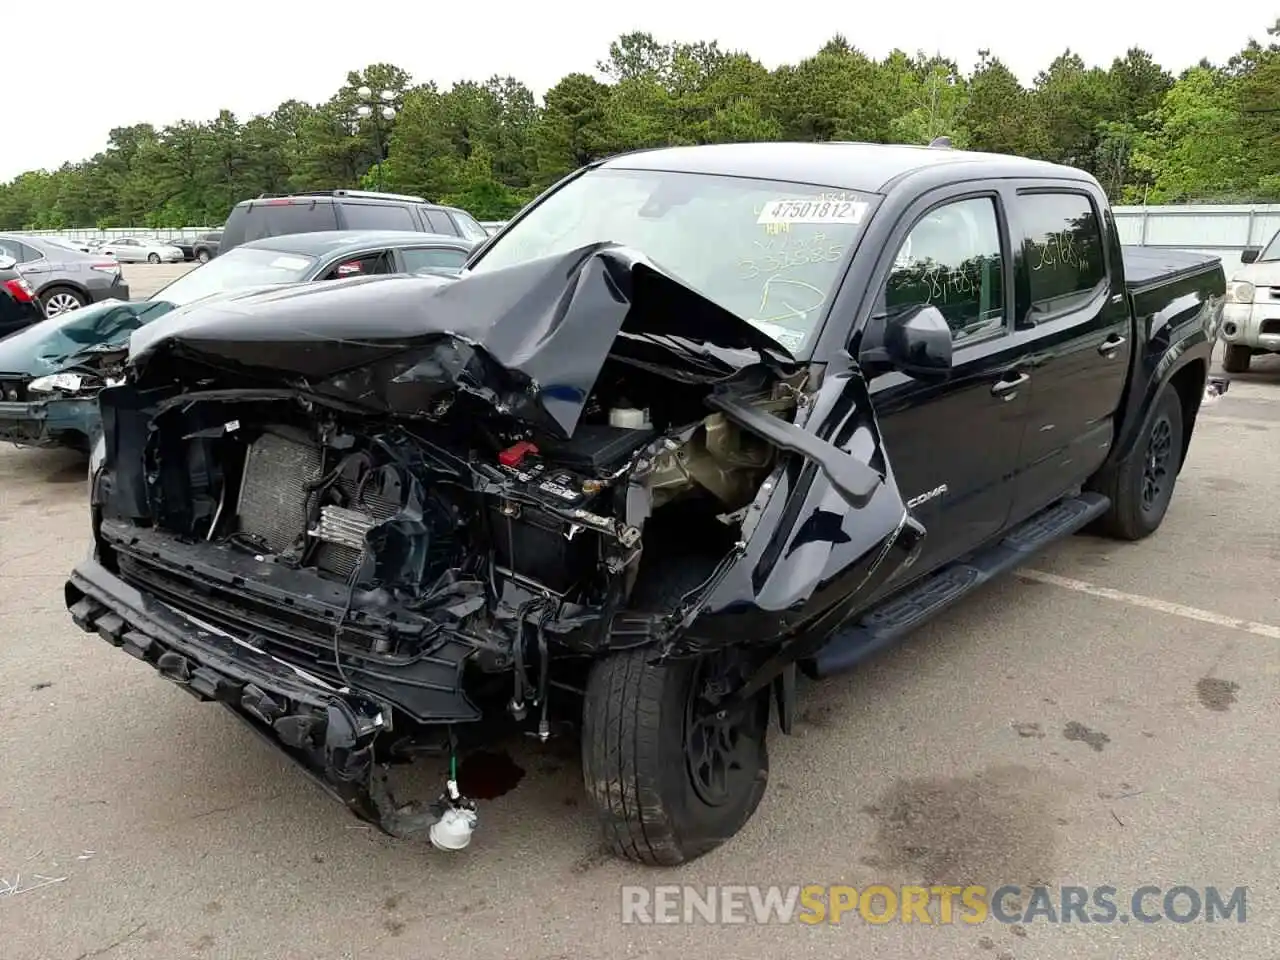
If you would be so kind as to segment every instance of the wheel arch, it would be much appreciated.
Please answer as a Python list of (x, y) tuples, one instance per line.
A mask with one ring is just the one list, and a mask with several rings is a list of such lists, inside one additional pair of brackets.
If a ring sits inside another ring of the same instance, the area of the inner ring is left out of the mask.
[(1179, 463), (1179, 473), (1185, 462), (1199, 409), (1202, 403), (1208, 375), (1208, 362), (1198, 356), (1176, 369), (1168, 379), (1168, 384), (1178, 395), (1183, 415), (1182, 447)]
[(36, 296), (43, 301), (44, 296), (51, 291), (62, 288), (68, 289), (82, 297), (86, 303), (91, 303), (93, 299), (91, 294), (86, 287), (75, 281), (60, 278), (51, 280), (36, 289)]

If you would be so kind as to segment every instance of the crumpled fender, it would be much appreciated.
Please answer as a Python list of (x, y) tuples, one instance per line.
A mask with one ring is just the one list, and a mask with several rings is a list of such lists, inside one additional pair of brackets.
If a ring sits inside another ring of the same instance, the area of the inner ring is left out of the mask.
[(911, 517), (893, 474), (862, 373), (852, 362), (842, 370), (828, 370), (807, 411), (795, 424), (775, 419), (766, 426), (756, 421), (763, 415), (714, 399), (712, 404), (747, 429), (754, 429), (794, 456), (785, 459), (766, 482), (748, 512), (739, 556), (701, 599), (698, 616), (691, 621), (676, 645), (691, 648), (717, 646), (730, 642), (769, 642), (801, 631), (814, 635), (815, 643), (861, 607), (883, 584), (905, 571), (917, 556), (926, 531)]

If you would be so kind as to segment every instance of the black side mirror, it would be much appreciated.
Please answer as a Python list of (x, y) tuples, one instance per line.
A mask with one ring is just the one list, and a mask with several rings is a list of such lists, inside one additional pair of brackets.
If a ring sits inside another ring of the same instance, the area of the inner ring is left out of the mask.
[(950, 374), (953, 363), (953, 342), (950, 328), (940, 309), (931, 305), (918, 305), (897, 313), (887, 318), (884, 336), (884, 356), (891, 366), (917, 379), (943, 379)]
[(1242, 264), (1251, 264), (1256, 262), (1261, 252), (1261, 248), (1247, 248), (1242, 251), (1240, 259)]

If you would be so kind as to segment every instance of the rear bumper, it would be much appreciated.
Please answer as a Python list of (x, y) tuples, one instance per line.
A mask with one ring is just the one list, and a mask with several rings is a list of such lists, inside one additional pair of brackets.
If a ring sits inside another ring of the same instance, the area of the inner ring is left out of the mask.
[(128, 301), (130, 296), (130, 289), (127, 283), (121, 282), (113, 286), (89, 291), (91, 302), (97, 303), (113, 299), (117, 299), (123, 301)]
[(99, 420), (96, 398), (79, 399), (55, 399), (31, 402), (0, 402), (0, 440), (24, 446), (59, 446), (74, 438), (92, 436)]
[(303, 771), (353, 813), (395, 837), (409, 837), (428, 829), (434, 817), (400, 809), (387, 790), (385, 770), (374, 761), (374, 739), (392, 726), (389, 711), (366, 696), (336, 687), (250, 644), (155, 599), (125, 583), (95, 559), (87, 559), (73, 570), (65, 586), (65, 601), (75, 624), (145, 663), (201, 701), (219, 702), (298, 764)]

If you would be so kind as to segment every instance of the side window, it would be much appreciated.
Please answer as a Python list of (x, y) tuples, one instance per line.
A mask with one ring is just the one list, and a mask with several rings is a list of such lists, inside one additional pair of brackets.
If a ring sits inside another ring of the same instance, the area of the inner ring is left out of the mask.
[(487, 239), (488, 234), (480, 224), (467, 213), (455, 209), (450, 212), (458, 225), (461, 236), (470, 240), (482, 240)]
[(390, 257), (386, 251), (343, 259), (318, 279), (323, 280), (330, 280), (356, 276), (386, 274), (392, 272), (392, 266)]
[(999, 331), (1005, 324), (1003, 262), (995, 201), (991, 198), (973, 198), (946, 204), (932, 210), (916, 223), (899, 249), (884, 291), (884, 309), (889, 312), (925, 303), (937, 307), (946, 319), (956, 343)]
[(342, 209), (346, 229), (361, 230), (401, 230), (412, 231), (416, 229), (412, 216), (406, 207), (389, 204), (344, 203)]
[(433, 233), (456, 236), (459, 232), (445, 211), (423, 209), (423, 213)]
[(448, 248), (411, 248), (401, 250), (407, 272), (416, 273), (425, 269), (460, 269), (467, 259), (467, 254), (460, 250)]
[(17, 241), (10, 238), (0, 238), (0, 256), (4, 256), (9, 257), (20, 263), (23, 262), (22, 245)]
[(45, 254), (31, 245), (25, 244), (21, 244), (21, 248), (23, 256), (19, 259), (21, 263), (30, 263), (45, 259)]
[(1106, 278), (1102, 236), (1096, 211), (1090, 197), (1074, 193), (1033, 193), (1019, 196), (1020, 219), (1024, 226), (1023, 262), (1028, 278), (1033, 319), (1070, 310), (1089, 301)]

